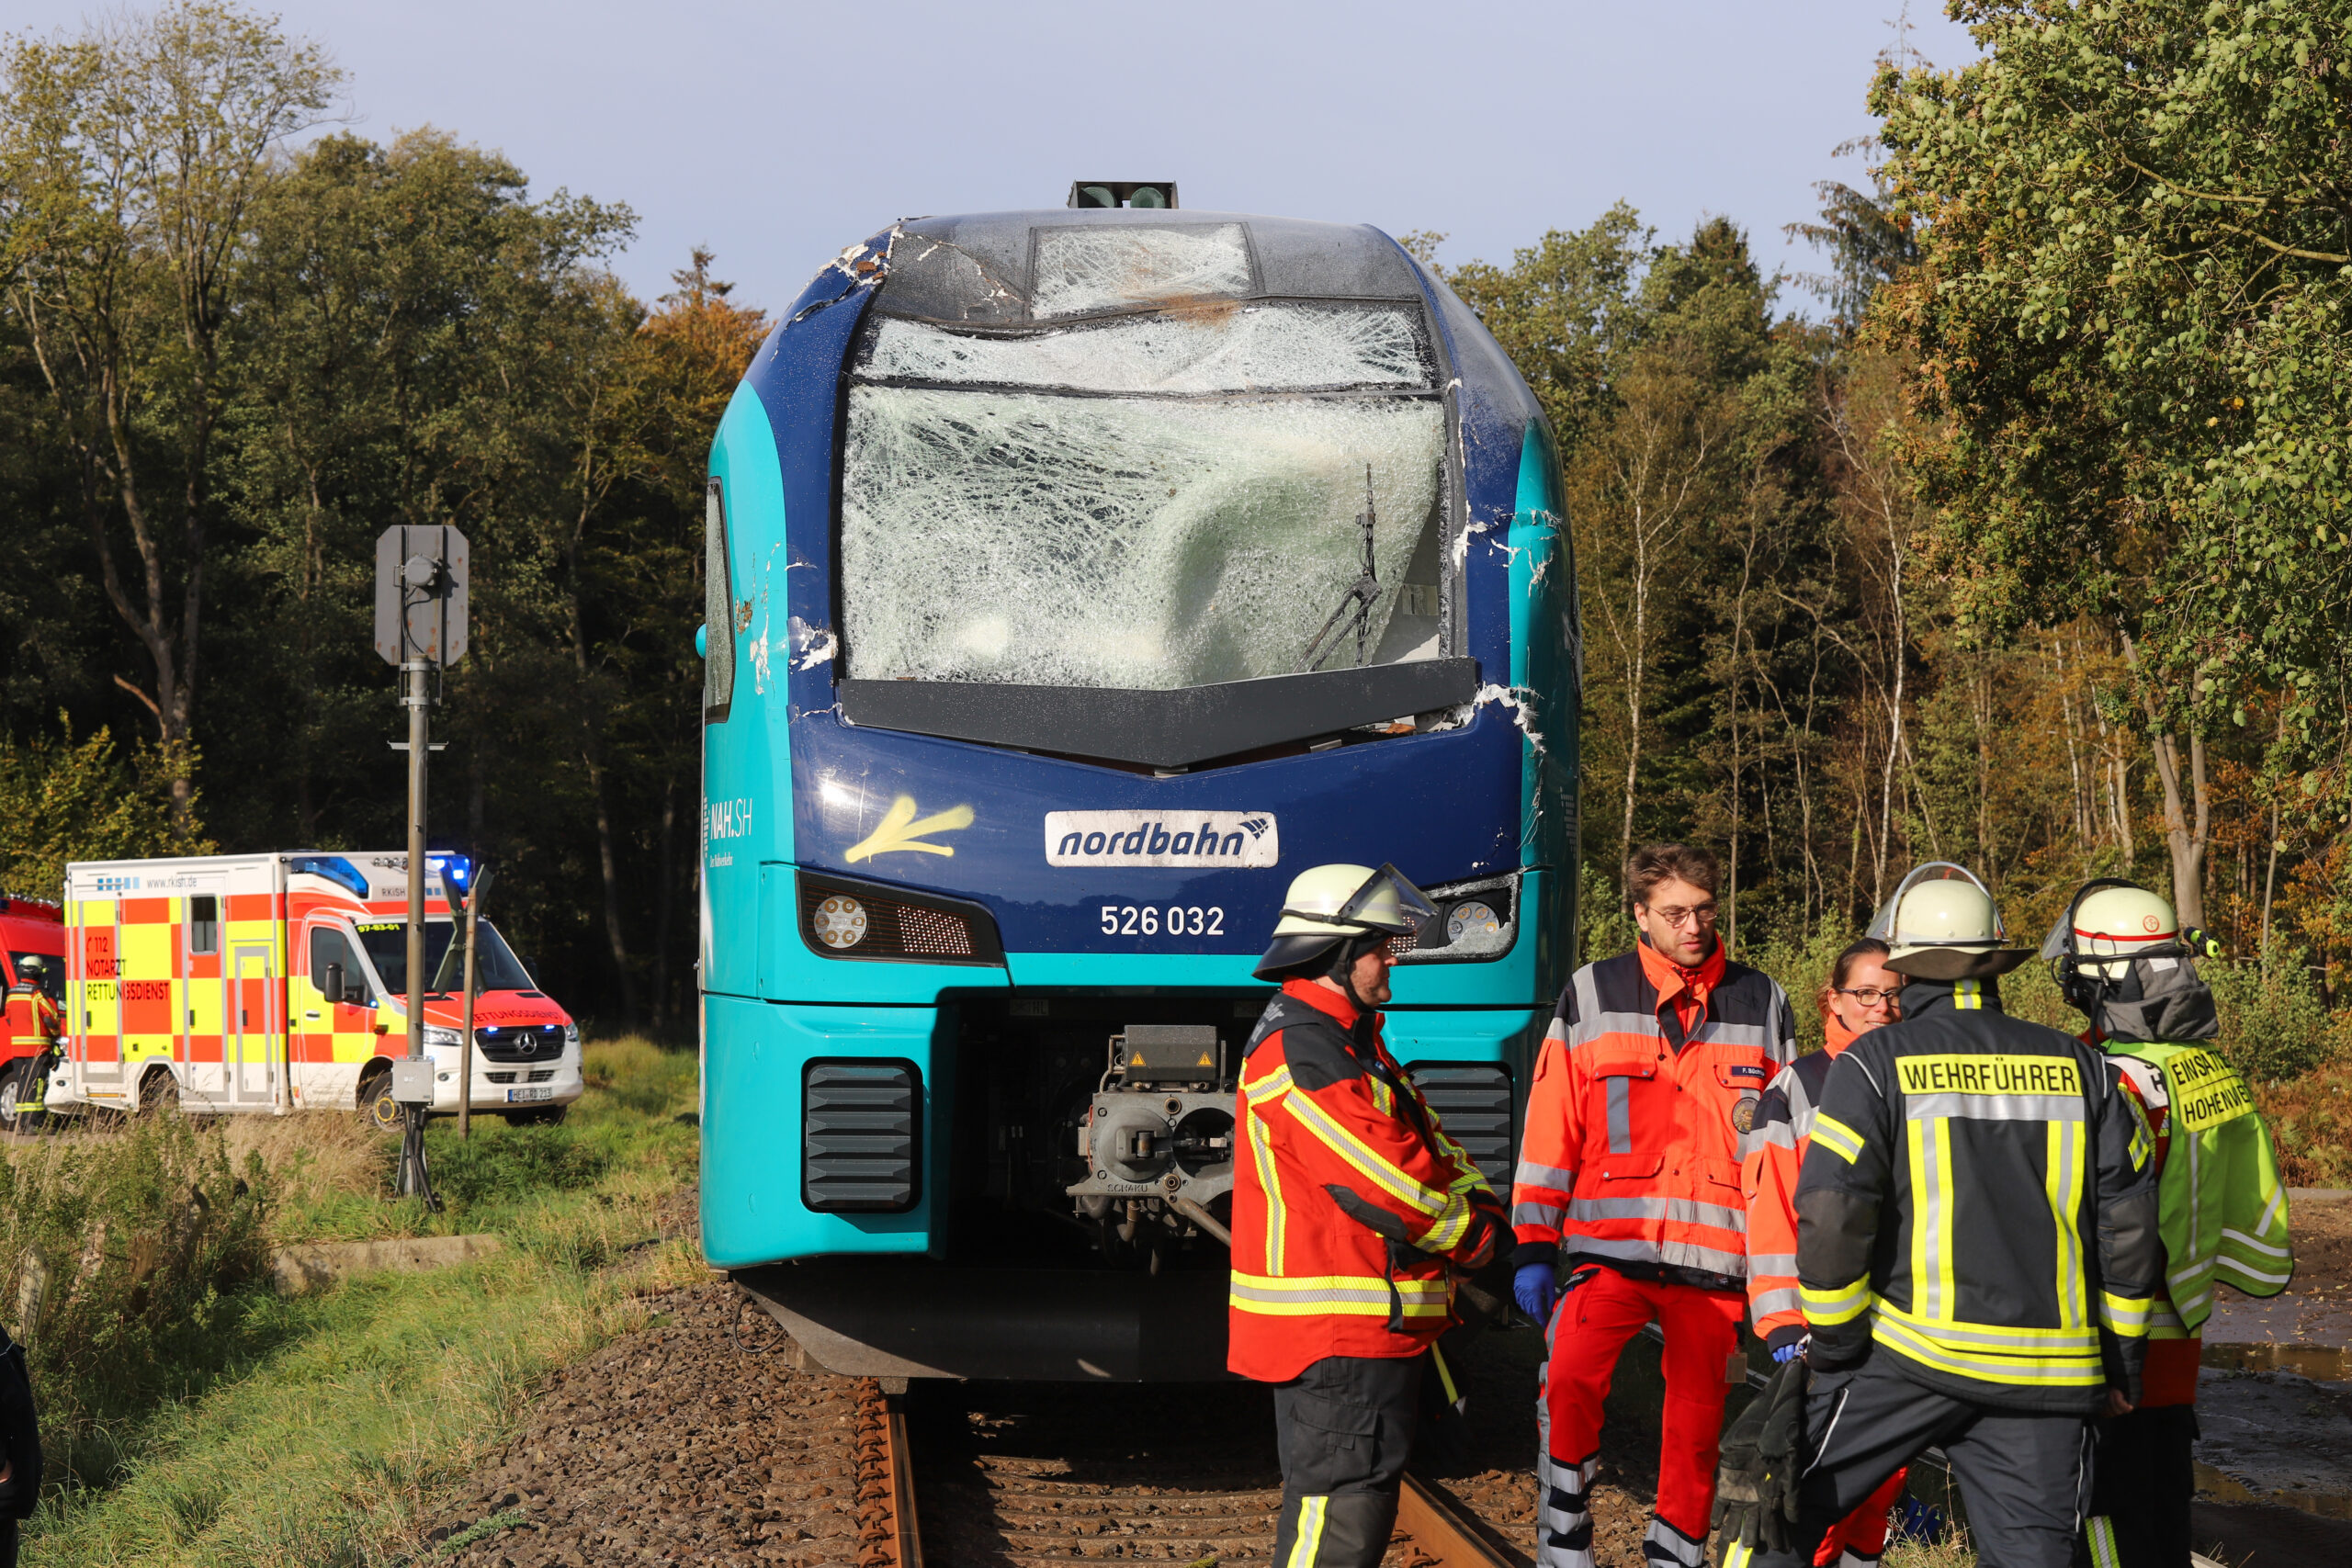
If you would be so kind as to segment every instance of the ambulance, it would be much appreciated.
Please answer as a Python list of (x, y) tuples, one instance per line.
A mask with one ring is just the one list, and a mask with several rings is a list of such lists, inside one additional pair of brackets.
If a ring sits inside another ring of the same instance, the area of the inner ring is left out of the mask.
[[(50, 1112), (145, 1109), (170, 1102), (204, 1113), (357, 1109), (389, 1130), (400, 1120), (390, 1095), (390, 1063), (406, 1052), (406, 854), (312, 852), (74, 863), (67, 868), (64, 908), (64, 1040), (44, 1097)], [(579, 1031), (565, 1010), (539, 988), (489, 919), (479, 922), (472, 1082), (461, 1086), (463, 928), (452, 917), (448, 888), (462, 892), (471, 870), (461, 855), (427, 856), (424, 1052), (435, 1062), (433, 1111), (452, 1114), (469, 1091), (473, 1108), (521, 1122), (559, 1121), (582, 1092)]]
[(62, 908), (56, 903), (0, 895), (0, 981), (6, 984), (5, 1006), (0, 1008), (0, 1131), (29, 1131), (40, 1120), (51, 1055), (61, 1026), (59, 1005), (62, 994), (64, 936)]

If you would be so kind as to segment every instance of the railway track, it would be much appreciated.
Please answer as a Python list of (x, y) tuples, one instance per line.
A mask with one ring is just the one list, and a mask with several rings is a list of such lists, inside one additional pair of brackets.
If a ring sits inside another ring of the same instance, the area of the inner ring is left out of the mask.
[[(1281, 1489), (1261, 1391), (1118, 1389), (925, 1390), (919, 1410), (870, 1378), (859, 1382), (855, 1438), (860, 1568), (995, 1568), (1161, 1562), (1202, 1568), (1271, 1563)], [(1499, 1543), (1442, 1487), (1408, 1474), (1386, 1568), (1523, 1568), (1524, 1558)]]

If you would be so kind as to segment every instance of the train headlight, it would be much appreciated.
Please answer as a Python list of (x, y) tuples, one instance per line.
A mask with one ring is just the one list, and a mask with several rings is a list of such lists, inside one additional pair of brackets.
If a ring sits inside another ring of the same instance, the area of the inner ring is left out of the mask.
[(857, 898), (835, 893), (820, 902), (811, 916), (811, 927), (819, 941), (830, 948), (842, 949), (854, 947), (865, 937), (869, 919), (864, 906)]
[(1483, 900), (1470, 899), (1453, 905), (1446, 915), (1446, 930), (1449, 943), (1489, 942), (1501, 935), (1503, 921), (1492, 906)]

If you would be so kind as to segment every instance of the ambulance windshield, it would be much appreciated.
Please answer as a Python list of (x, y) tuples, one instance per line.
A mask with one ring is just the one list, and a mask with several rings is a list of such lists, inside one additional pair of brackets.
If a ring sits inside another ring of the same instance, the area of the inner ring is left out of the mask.
[[(389, 996), (401, 996), (406, 990), (406, 925), (400, 920), (356, 923), (356, 929), (370, 962)], [(477, 947), (477, 986), (480, 992), (536, 989), (535, 983), (490, 921), (480, 922)], [(436, 995), (454, 991), (462, 985), (464, 954), (462, 940), (453, 942), (454, 922), (447, 919), (427, 920), (424, 931), (425, 971), (434, 977), (429, 990)]]

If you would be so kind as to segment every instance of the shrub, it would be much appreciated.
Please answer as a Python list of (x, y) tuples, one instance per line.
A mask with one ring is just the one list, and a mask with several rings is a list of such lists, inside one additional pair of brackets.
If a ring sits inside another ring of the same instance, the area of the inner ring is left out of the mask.
[(98, 1479), (113, 1463), (102, 1430), (110, 1423), (184, 1389), (217, 1359), (210, 1350), (225, 1317), (239, 1310), (230, 1293), (237, 1283), (261, 1275), (267, 1253), (263, 1217), (272, 1183), (260, 1159), (249, 1156), (238, 1168), (218, 1127), (205, 1130), (175, 1113), (141, 1117), (119, 1128), (70, 1131), (14, 1151), (0, 1166), (0, 1303), (28, 1351), (61, 1478)]
[(2257, 1084), (2255, 1097), (2275, 1139), (2284, 1181), (2295, 1187), (2352, 1188), (2352, 1061), (2341, 1058), (2292, 1082)]
[(2268, 962), (2258, 966), (2234, 967), (2222, 964), (2207, 964), (2201, 972), (2214, 992), (2221, 1026), (2219, 1043), (2222, 1054), (2249, 1079), (2257, 1082), (2278, 1082), (2300, 1077), (2337, 1055), (2336, 1028), (2315, 985), (2307, 953), (2274, 944)]
[[(515, 1128), (495, 1122), (476, 1125), (472, 1137), (461, 1141), (450, 1136), (434, 1140), (430, 1147), (431, 1174), (435, 1190), (454, 1210), (471, 1209), (488, 1202), (510, 1201), (533, 1193), (579, 1190), (594, 1185), (611, 1166), (610, 1152), (567, 1125)], [(397, 1166), (399, 1140), (386, 1139), (383, 1152), (388, 1174)]]

